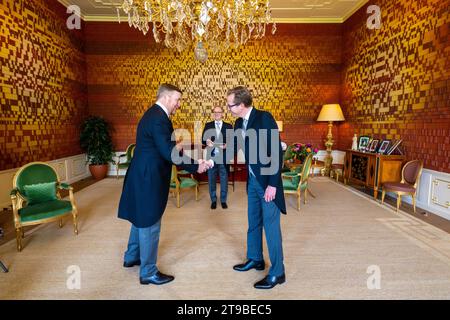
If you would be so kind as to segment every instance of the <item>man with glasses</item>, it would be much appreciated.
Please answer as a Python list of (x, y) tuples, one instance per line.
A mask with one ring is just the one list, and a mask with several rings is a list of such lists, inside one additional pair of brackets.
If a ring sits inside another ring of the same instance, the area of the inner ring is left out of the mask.
[(235, 139), (242, 139), (241, 145), (244, 149), (245, 159), (248, 172), (247, 190), (248, 200), (247, 262), (233, 266), (235, 271), (248, 271), (252, 269), (265, 270), (265, 263), (263, 257), (262, 233), (264, 228), (271, 265), (267, 276), (253, 285), (258, 289), (270, 289), (277, 285), (285, 282), (285, 273), (283, 260), (282, 237), (280, 223), (280, 212), (286, 214), (286, 208), (281, 177), (282, 159), (282, 153), (277, 124), (272, 115), (268, 112), (256, 109), (252, 105), (252, 96), (247, 88), (241, 86), (227, 91), (227, 105), (232, 114), (238, 118), (235, 123)]
[(207, 154), (206, 159), (213, 159), (215, 163), (214, 167), (208, 171), (209, 190), (211, 202), (211, 209), (216, 209), (217, 205), (216, 185), (217, 173), (219, 174), (220, 182), (220, 199), (222, 208), (227, 209), (228, 178), (229, 166), (227, 163), (226, 148), (226, 132), (233, 129), (231, 124), (223, 121), (224, 113), (223, 107), (215, 106), (212, 111), (213, 121), (206, 123), (205, 127), (202, 134), (202, 143), (206, 148)]

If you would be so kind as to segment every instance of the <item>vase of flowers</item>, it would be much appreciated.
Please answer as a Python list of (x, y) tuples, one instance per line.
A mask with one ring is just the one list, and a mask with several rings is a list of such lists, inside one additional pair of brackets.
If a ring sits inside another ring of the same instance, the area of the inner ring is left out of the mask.
[(292, 148), (292, 151), (294, 155), (294, 158), (300, 162), (303, 163), (306, 158), (309, 154), (313, 154), (313, 155), (317, 154), (318, 150), (318, 149), (313, 147), (312, 144), (308, 143), (308, 144), (295, 143)]

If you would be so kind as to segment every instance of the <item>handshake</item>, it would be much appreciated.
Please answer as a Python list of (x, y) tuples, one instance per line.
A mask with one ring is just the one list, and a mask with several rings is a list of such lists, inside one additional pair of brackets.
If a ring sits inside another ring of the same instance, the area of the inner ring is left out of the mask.
[(198, 162), (198, 168), (197, 172), (199, 173), (203, 173), (205, 172), (214, 166), (214, 164), (213, 160), (210, 159), (210, 160), (199, 159)]

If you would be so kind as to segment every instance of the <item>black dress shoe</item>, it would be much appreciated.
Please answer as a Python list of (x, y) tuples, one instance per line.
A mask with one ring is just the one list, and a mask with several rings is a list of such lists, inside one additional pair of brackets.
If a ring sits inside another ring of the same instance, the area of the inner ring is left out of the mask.
[(141, 277), (140, 279), (140, 283), (144, 285), (153, 284), (157, 285), (161, 285), (172, 281), (174, 280), (174, 277), (170, 275), (166, 275), (158, 271), (155, 275), (148, 277)]
[(265, 262), (263, 261), (256, 261), (249, 259), (251, 260), (249, 260), (243, 264), (239, 264), (234, 266), (233, 269), (237, 271), (247, 271), (253, 269), (253, 268), (257, 270), (264, 270), (265, 266)]
[(216, 209), (217, 205), (217, 203), (216, 202), (212, 202), (211, 207), (211, 209)]
[(271, 289), (277, 285), (277, 284), (281, 284), (285, 282), (286, 280), (285, 278), (285, 274), (282, 275), (277, 277), (278, 276), (270, 276), (268, 275), (263, 279), (259, 281), (254, 284), (254, 287), (258, 289)]
[(123, 267), (128, 268), (135, 266), (137, 266), (141, 264), (140, 260), (136, 260), (138, 261), (125, 262), (124, 260)]
[(228, 207), (226, 202), (221, 202), (221, 205), (223, 209), (227, 209)]

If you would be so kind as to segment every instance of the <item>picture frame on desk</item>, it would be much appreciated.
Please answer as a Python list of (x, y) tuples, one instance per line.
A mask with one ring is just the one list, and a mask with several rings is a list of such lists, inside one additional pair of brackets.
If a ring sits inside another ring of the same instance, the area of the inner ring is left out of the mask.
[(393, 154), (393, 153), (397, 148), (400, 155), (404, 154), (403, 153), (399, 148), (400, 144), (402, 143), (402, 139), (398, 139), (400, 140), (397, 140), (393, 143), (392, 144), (390, 148), (389, 149), (386, 154), (389, 155)]
[(367, 146), (369, 145), (370, 137), (368, 136), (360, 136), (359, 139), (358, 147), (358, 151), (366, 151)]
[(370, 149), (367, 151), (372, 152), (376, 152), (379, 141), (378, 139), (373, 139), (370, 143), (370, 145), (368, 149)]
[(381, 154), (386, 154), (387, 151), (390, 145), (391, 141), (389, 140), (382, 140), (382, 141), (378, 149), (378, 153)]

